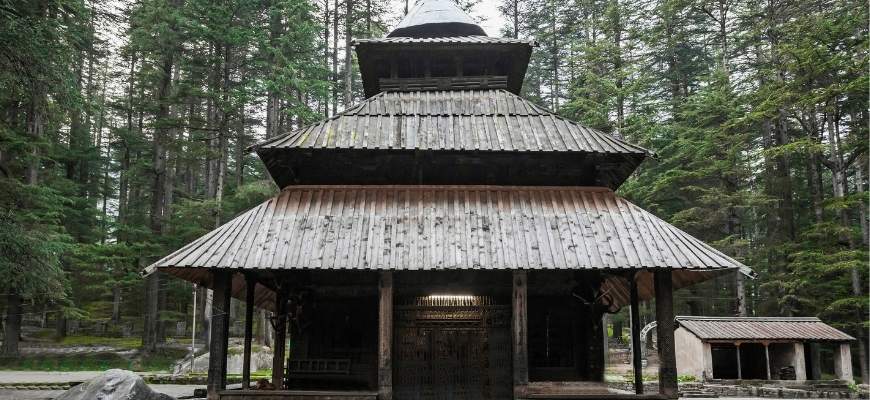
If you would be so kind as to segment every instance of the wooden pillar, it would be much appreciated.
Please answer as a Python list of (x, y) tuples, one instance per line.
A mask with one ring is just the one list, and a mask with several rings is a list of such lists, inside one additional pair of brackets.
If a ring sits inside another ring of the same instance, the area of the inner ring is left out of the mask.
[(837, 379), (852, 383), (854, 382), (850, 345), (848, 342), (838, 344), (834, 351), (834, 360), (835, 374)]
[(656, 311), (659, 364), (659, 393), (668, 398), (677, 398), (678, 392), (674, 332), (675, 326), (673, 308), (673, 292), (671, 270), (659, 270), (654, 273), (654, 281), (656, 301)]
[(636, 278), (638, 274), (633, 274), (630, 279), (630, 321), (631, 339), (632, 361), (634, 373), (634, 385), (636, 394), (643, 394), (644, 391), (643, 386), (642, 361), (641, 355), (640, 320), (639, 296)]
[(252, 347), (254, 308), (254, 294), (256, 282), (252, 274), (245, 274), (246, 281), (245, 320), (244, 340), (243, 359), (242, 382), (242, 388), (246, 389), (250, 388), (251, 356)]
[(764, 342), (766, 343), (763, 343), (765, 352), (765, 358), (766, 364), (765, 362), (766, 372), (766, 379), (769, 380), (771, 379), (770, 359), (769, 352), (769, 343)]
[(213, 294), (213, 308), (210, 335), (210, 349), (207, 383), (207, 396), (209, 400), (219, 400), (219, 391), (224, 390), (226, 386), (229, 321), (229, 313), (231, 290), (232, 272), (224, 270), (216, 270), (212, 272)]
[(513, 275), (512, 306), (512, 350), (514, 399), (525, 398), (529, 381), (528, 370), (527, 320), (527, 275), (526, 271), (514, 271)]
[(274, 348), (273, 355), (272, 382), (276, 389), (283, 389), (284, 383), (284, 362), (286, 347), (287, 317), (287, 294), (284, 288), (279, 286), (276, 295), (276, 303), (275, 308), (276, 319), (274, 324), (275, 332)]
[(379, 287), (379, 315), (378, 320), (379, 334), (378, 345), (379, 349), (378, 364), (378, 400), (392, 400), (392, 345), (393, 323), (393, 277), (391, 271), (386, 271), (381, 273)]
[(737, 370), (738, 380), (742, 379), (742, 366), (741, 359), (740, 342), (736, 342), (735, 344), (736, 350), (736, 354)]

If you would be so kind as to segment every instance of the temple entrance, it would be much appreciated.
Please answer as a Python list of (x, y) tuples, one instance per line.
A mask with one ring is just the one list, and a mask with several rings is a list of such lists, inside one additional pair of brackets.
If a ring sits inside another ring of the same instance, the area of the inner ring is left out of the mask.
[(490, 298), (477, 296), (431, 296), (415, 298), (404, 304), (397, 304), (395, 308), (395, 328), (393, 354), (394, 395), (397, 400), (498, 399), (510, 398), (512, 394), (510, 336), (510, 307), (505, 305), (495, 305)]

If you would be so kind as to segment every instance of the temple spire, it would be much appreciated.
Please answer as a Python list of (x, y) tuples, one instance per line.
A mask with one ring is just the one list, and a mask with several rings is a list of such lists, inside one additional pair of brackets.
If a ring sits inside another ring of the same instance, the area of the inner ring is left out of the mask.
[(411, 37), (416, 38), (439, 37), (474, 36), (486, 36), (485, 31), (465, 12), (452, 0), (420, 0), (408, 12), (399, 24), (387, 37)]

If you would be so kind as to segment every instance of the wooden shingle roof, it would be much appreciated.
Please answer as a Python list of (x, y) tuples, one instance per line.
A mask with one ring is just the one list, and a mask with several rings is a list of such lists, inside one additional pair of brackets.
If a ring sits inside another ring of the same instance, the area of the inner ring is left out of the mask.
[(623, 141), (604, 133), (558, 116), (506, 90), (468, 90), (458, 91), (382, 92), (331, 118), (275, 138), (269, 139), (254, 146), (257, 151), (275, 149), (375, 149), (449, 151), (558, 152), (575, 152), (635, 155), (643, 157), (651, 153), (645, 149)]
[[(551, 270), (557, 269), (642, 270), (640, 293), (645, 299), (652, 296), (651, 275), (647, 270), (674, 269), (674, 287), (683, 287), (735, 268), (752, 275), (744, 265), (616, 195), (608, 188), (551, 187), (451, 186), (290, 186), (275, 197), (248, 211), (150, 266), (149, 272), (157, 268), (191, 281), (206, 280), (209, 268), (248, 270), (344, 269), (349, 270)], [(620, 278), (609, 282), (616, 302), (628, 302), (628, 293), (624, 280)]]
[(676, 320), (677, 324), (691, 332), (699, 338), (705, 340), (802, 340), (825, 341), (851, 341), (856, 339), (826, 324), (816, 317), (717, 317), (695, 316), (677, 316)]
[(526, 39), (484, 36), (472, 36), (424, 37), (426, 38), (406, 37), (365, 38), (353, 40), (354, 45), (383, 44), (458, 44), (515, 45), (536, 46), (535, 40)]

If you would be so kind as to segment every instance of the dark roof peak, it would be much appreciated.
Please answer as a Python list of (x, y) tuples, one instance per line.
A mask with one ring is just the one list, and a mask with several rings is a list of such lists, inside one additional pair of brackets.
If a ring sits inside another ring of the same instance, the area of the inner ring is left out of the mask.
[(419, 0), (398, 25), (387, 37), (413, 37), (417, 38), (434, 37), (475, 36), (487, 36), (484, 30), (465, 12), (452, 0)]

